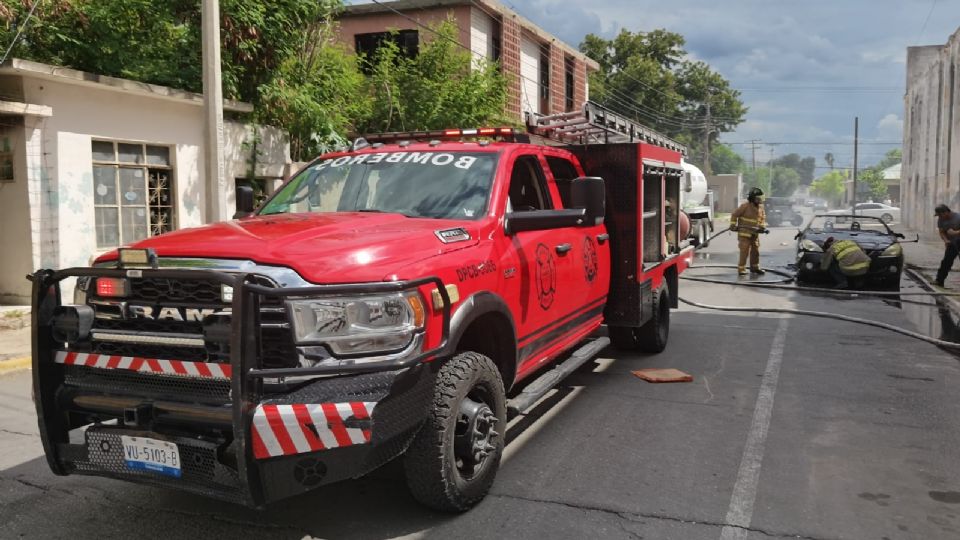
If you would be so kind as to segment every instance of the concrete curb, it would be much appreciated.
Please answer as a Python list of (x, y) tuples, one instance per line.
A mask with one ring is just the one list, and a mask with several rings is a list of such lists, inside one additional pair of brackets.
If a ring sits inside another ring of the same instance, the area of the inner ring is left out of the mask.
[(31, 368), (32, 359), (29, 357), (22, 357), (9, 360), (0, 361), (0, 375), (12, 372)]
[[(930, 291), (938, 291), (943, 290), (950, 291), (950, 289), (942, 289), (934, 285), (923, 273), (920, 268), (913, 265), (907, 265), (906, 272), (915, 279), (926, 289)], [(942, 296), (941, 298), (955, 314), (960, 314), (960, 300), (958, 297)]]

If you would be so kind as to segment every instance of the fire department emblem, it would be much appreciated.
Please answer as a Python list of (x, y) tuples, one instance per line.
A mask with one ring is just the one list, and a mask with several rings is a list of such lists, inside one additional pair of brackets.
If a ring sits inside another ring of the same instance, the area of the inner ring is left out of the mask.
[(543, 244), (539, 244), (536, 253), (538, 298), (541, 308), (545, 310), (551, 307), (555, 297), (557, 281), (555, 260), (553, 254), (549, 248)]
[(588, 282), (592, 283), (596, 277), (598, 270), (598, 259), (595, 245), (591, 237), (587, 236), (584, 240), (583, 251), (583, 262), (585, 277)]

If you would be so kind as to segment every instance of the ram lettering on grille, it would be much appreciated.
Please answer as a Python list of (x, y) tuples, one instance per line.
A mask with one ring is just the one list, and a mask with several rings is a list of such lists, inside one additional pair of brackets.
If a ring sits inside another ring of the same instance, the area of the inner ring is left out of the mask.
[(154, 320), (168, 320), (194, 322), (202, 322), (205, 317), (215, 314), (218, 310), (207, 308), (185, 308), (156, 306), (128, 305), (126, 313), (127, 317), (133, 319), (140, 318)]

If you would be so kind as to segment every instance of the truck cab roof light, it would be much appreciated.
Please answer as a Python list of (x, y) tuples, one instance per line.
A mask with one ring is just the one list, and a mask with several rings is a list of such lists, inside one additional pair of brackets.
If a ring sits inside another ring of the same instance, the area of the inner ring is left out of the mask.
[(396, 141), (409, 141), (413, 140), (430, 141), (457, 140), (465, 138), (474, 138), (478, 137), (489, 138), (495, 138), (509, 142), (527, 142), (520, 140), (521, 131), (511, 127), (484, 127), (482, 128), (461, 128), (430, 131), (398, 132), (392, 132), (369, 134), (365, 135), (361, 138), (370, 143), (388, 143)]

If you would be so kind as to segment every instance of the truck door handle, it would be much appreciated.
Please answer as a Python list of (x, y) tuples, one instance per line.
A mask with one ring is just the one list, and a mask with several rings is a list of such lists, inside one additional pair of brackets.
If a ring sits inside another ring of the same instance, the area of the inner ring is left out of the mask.
[(609, 238), (609, 234), (605, 233), (596, 236), (596, 238), (599, 244), (602, 244), (606, 242)]
[(563, 244), (557, 245), (555, 248), (556, 252), (561, 255), (564, 255), (572, 249), (572, 245), (569, 243), (565, 243)]

